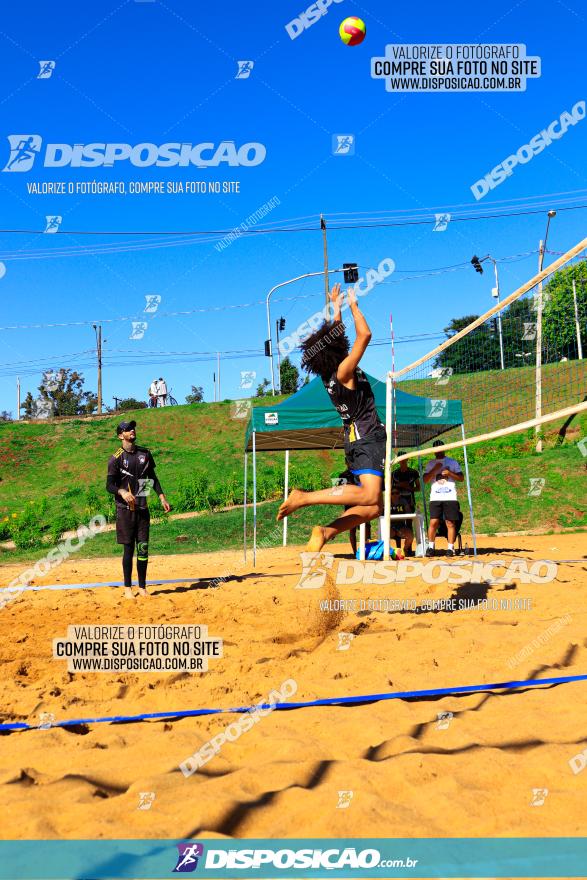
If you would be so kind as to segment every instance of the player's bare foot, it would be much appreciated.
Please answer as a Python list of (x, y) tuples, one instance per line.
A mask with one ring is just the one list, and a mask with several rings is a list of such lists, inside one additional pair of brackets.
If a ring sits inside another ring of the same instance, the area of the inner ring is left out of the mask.
[(126, 587), (124, 590), (124, 598), (127, 599), (133, 600), (134, 596), (131, 588)]
[(277, 516), (277, 521), (281, 520), (303, 506), (304, 496), (307, 494), (301, 490), (293, 489), (286, 500), (280, 506)]
[(315, 526), (312, 530), (311, 536), (307, 544), (306, 551), (316, 552), (320, 551), (326, 542), (325, 529), (320, 526)]
[(138, 595), (143, 598), (150, 598), (149, 594), (145, 588), (139, 588)]

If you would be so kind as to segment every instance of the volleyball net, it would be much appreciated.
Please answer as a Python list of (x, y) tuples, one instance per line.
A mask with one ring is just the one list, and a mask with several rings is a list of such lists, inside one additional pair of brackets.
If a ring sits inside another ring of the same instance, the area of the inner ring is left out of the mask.
[[(387, 434), (384, 528), (389, 529), (391, 473), (404, 458), (423, 475), (423, 460), (442, 450), (462, 461), (467, 471), (467, 492), (463, 502), (474, 538), (475, 529), (470, 492), (468, 459), (507, 469), (512, 491), (517, 494), (508, 507), (512, 529), (527, 519), (518, 515), (519, 498), (525, 485), (546, 487), (545, 462), (540, 461), (543, 448), (559, 445), (569, 428), (580, 433), (583, 415), (587, 410), (587, 237), (500, 301), (498, 288), (493, 290), (498, 302), (482, 316), (469, 315), (453, 321), (445, 331), (447, 338), (433, 350), (412, 363), (387, 374), (386, 422)], [(408, 394), (423, 399), (425, 410), (419, 424), (407, 424), (403, 415)], [(509, 518), (507, 510), (490, 517), (484, 516), (485, 524), (492, 531)], [(490, 474), (483, 478), (484, 467), (477, 468), (477, 490), (493, 491)], [(431, 448), (431, 438), (442, 438), (442, 447)], [(558, 492), (564, 492), (564, 479), (560, 478)], [(384, 535), (386, 551), (389, 535)], [(427, 503), (422, 493), (422, 507)]]

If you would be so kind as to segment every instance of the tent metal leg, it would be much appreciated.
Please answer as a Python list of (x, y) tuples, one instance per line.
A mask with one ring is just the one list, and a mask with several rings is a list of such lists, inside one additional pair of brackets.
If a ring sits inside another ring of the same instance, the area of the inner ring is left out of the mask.
[(248, 454), (245, 450), (244, 463), (244, 490), (243, 497), (244, 501), (243, 518), (243, 548), (244, 560), (246, 563), (247, 553), (247, 535), (246, 531), (247, 523), (247, 492), (248, 470)]
[(256, 432), (253, 430), (252, 437), (253, 474), (253, 566), (256, 567), (257, 532), (257, 483), (256, 460)]
[[(474, 556), (477, 557), (477, 547), (475, 526), (471, 491), (467, 451), (467, 447), (463, 446), (467, 491), (470, 515), (471, 529), (472, 535)], [(464, 442), (466, 438), (464, 424), (461, 424), (462, 436)]]
[[(426, 540), (428, 535), (428, 529), (429, 525), (428, 520), (428, 510), (426, 502), (425, 486), (424, 481), (423, 466), (421, 456), (418, 456), (418, 466), (419, 474), (423, 505), (423, 511), (424, 515)], [(418, 451), (421, 452), (421, 447), (418, 445)], [(425, 553), (426, 548), (424, 548)]]
[[(387, 561), (390, 557), (390, 525), (391, 503), (391, 465), (392, 443), (392, 380), (388, 373), (386, 379), (386, 442), (385, 465), (384, 482), (385, 486), (384, 491), (384, 515), (383, 522), (382, 537), (384, 544), (384, 551), (383, 558)], [(360, 546), (364, 557), (364, 542)]]
[[(286, 500), (288, 496), (289, 484), (289, 461), (290, 451), (286, 449), (285, 454), (285, 464), (284, 487), (284, 500)], [(288, 516), (286, 516), (283, 521), (283, 546), (286, 547), (287, 543)]]

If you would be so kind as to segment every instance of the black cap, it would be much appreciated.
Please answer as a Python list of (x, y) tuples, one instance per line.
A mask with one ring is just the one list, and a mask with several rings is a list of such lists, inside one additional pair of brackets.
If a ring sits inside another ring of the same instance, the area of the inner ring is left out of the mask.
[(441, 440), (435, 440), (432, 445), (434, 447), (443, 446), (444, 444), (445, 443)]
[(136, 421), (132, 420), (127, 422), (125, 421), (121, 422), (117, 427), (117, 435), (120, 435), (122, 433), (136, 428)]

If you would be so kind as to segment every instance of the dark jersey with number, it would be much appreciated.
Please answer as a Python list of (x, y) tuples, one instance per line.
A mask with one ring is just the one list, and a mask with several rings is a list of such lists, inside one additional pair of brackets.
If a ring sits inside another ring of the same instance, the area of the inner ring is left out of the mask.
[(108, 491), (114, 495), (117, 507), (128, 509), (128, 505), (118, 493), (119, 489), (130, 490), (135, 497), (135, 508), (148, 508), (147, 500), (150, 493), (162, 494), (162, 489), (155, 472), (155, 462), (149, 450), (143, 447), (136, 446), (132, 452), (128, 452), (121, 447), (109, 458), (106, 487)]
[(356, 369), (356, 389), (354, 390), (345, 387), (338, 379), (335, 372), (328, 382), (323, 382), (333, 404), (341, 416), (345, 432), (345, 438), (351, 443), (365, 438), (382, 425), (376, 409), (374, 394), (370, 384), (362, 370)]

